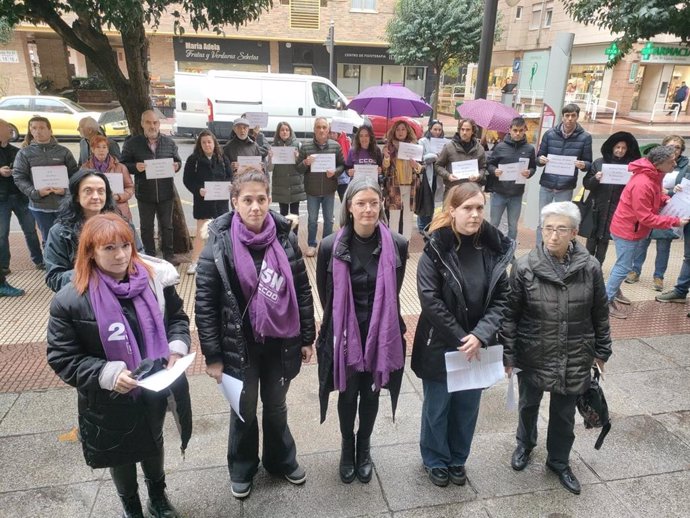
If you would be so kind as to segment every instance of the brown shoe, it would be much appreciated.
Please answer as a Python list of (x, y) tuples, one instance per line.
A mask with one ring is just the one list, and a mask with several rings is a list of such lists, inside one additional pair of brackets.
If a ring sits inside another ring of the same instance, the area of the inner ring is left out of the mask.
[(662, 292), (664, 286), (663, 279), (654, 276), (653, 281), (653, 286), (655, 291), (657, 291)]
[(609, 308), (609, 316), (613, 318), (624, 319), (628, 318), (627, 314), (623, 311), (615, 300), (610, 302), (608, 306)]
[(305, 255), (308, 257), (313, 257), (316, 255), (316, 251), (317, 251), (316, 247), (309, 247), (306, 252)]
[(640, 275), (636, 272), (632, 271), (627, 274), (625, 281), (625, 282), (629, 284), (633, 284), (637, 282), (639, 282)]
[(615, 297), (615, 301), (625, 305), (630, 305), (632, 301), (623, 294), (621, 289), (619, 289)]

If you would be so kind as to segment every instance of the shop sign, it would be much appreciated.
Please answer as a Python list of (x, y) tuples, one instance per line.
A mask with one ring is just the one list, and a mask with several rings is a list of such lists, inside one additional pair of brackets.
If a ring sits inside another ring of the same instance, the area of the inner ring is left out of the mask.
[(374, 47), (335, 46), (335, 58), (338, 63), (359, 64), (369, 64), (392, 65), (397, 65), (388, 53), (388, 48)]
[(18, 52), (13, 50), (2, 50), (0, 53), (0, 63), (19, 63)]
[(690, 64), (690, 47), (684, 46), (675, 46), (654, 44), (653, 42), (648, 42), (640, 51), (643, 63), (671, 63)]
[(266, 65), (270, 63), (269, 42), (258, 41), (238, 40), (219, 38), (190, 38), (181, 37), (172, 39), (175, 61), (255, 64)]

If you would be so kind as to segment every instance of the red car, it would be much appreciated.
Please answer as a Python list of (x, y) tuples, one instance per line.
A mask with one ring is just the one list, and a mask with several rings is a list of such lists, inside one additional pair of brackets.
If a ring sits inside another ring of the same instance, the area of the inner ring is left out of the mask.
[(403, 120), (411, 126), (418, 140), (423, 136), (423, 129), (420, 123), (415, 119), (405, 116), (393, 117), (387, 124), (387, 120), (384, 116), (370, 115), (365, 116), (371, 121), (375, 136), (379, 140), (383, 140), (389, 128), (393, 126), (398, 120)]

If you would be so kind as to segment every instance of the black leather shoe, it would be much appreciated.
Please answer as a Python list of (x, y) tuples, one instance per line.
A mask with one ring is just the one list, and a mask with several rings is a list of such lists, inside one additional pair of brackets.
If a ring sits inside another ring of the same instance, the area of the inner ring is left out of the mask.
[(339, 467), (339, 472), (342, 482), (349, 484), (356, 478), (355, 465), (355, 439), (353, 434), (352, 436), (347, 438), (343, 437), (341, 445), (341, 455)]
[(558, 469), (547, 462), (546, 465), (549, 469), (558, 475), (560, 483), (570, 492), (577, 495), (581, 494), (581, 486), (579, 482), (573, 473), (569, 466), (562, 470)]
[(511, 466), (514, 470), (519, 471), (523, 471), (529, 462), (531, 451), (526, 449), (518, 444), (512, 455), (511, 462)]
[(467, 479), (466, 475), (466, 471), (464, 466), (448, 466), (448, 472), (450, 480), (453, 484), (463, 486), (461, 485), (465, 485)]
[(370, 454), (370, 438), (361, 438), (358, 433), (356, 448), (356, 475), (359, 481), (363, 483), (367, 483), (371, 480), (373, 472), (373, 466)]
[(447, 468), (425, 468), (428, 474), (429, 478), (434, 485), (441, 487), (446, 487), (449, 483), (449, 473)]
[(123, 511), (122, 518), (144, 518), (141, 501), (139, 496), (137, 492), (134, 496), (127, 498), (120, 497), (123, 507)]
[(180, 518), (176, 510), (169, 501), (165, 492), (166, 485), (164, 479), (157, 482), (146, 480), (149, 495), (149, 499), (147, 503), (147, 510), (153, 518)]

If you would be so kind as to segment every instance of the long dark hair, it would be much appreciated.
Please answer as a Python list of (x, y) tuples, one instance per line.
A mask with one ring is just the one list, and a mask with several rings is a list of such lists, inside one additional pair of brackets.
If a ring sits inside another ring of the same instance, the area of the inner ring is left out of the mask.
[(202, 137), (208, 136), (212, 137), (214, 144), (213, 155), (216, 156), (222, 163), (223, 156), (223, 152), (220, 146), (214, 133), (207, 129), (200, 131), (194, 147), (193, 154), (194, 154), (200, 157), (205, 156), (205, 154), (201, 146), (201, 141)]
[(120, 215), (113, 198), (113, 193), (107, 178), (104, 174), (96, 170), (90, 169), (81, 169), (70, 178), (69, 185), (69, 196), (65, 197), (61, 205), (57, 218), (57, 222), (73, 230), (78, 234), (85, 221), (83, 209), (79, 203), (79, 188), (82, 181), (88, 177), (95, 176), (103, 180), (106, 190), (105, 204), (100, 213), (114, 212)]
[(369, 134), (370, 141), (369, 145), (367, 149), (371, 157), (376, 157), (380, 152), (376, 142), (376, 138), (372, 128), (368, 126), (361, 126), (356, 133), (353, 140), (353, 148), (356, 153), (361, 149), (359, 138), (361, 133), (365, 132)]

